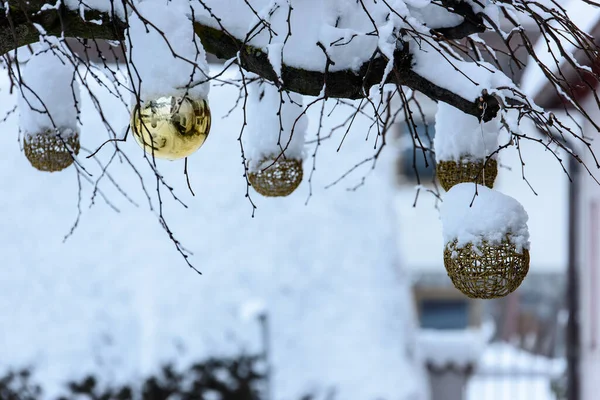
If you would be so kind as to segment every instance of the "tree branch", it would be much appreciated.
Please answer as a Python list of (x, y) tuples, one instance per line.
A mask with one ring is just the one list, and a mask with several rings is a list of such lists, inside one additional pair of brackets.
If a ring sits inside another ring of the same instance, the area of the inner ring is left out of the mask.
[[(215, 55), (220, 58), (227, 59), (235, 57), (238, 53), (243, 68), (277, 84), (278, 80), (266, 53), (256, 48), (244, 44), (239, 40), (228, 35), (220, 30), (196, 23), (195, 30), (207, 52)], [(395, 71), (388, 76), (387, 82), (405, 86), (420, 92), (433, 99), (447, 103), (468, 114), (480, 117), (482, 113), (482, 103), (479, 99), (474, 101), (469, 101), (450, 91), (436, 85), (417, 74), (412, 69), (412, 58), (409, 52), (408, 43), (403, 48), (396, 51), (394, 55)], [(348, 70), (344, 71), (328, 72), (326, 79), (325, 95), (334, 98), (343, 98), (356, 99), (365, 97), (371, 87), (380, 83), (383, 78), (388, 60), (382, 56), (378, 56), (362, 65), (358, 73)], [(284, 89), (305, 95), (318, 96), (323, 89), (325, 78), (325, 72), (304, 70), (282, 64), (281, 76)], [(488, 121), (496, 116), (500, 106), (496, 98), (490, 95), (483, 95), (482, 100), (487, 104), (484, 120)]]
[(106, 40), (123, 40), (126, 27), (125, 23), (116, 17), (112, 18), (107, 14), (92, 10), (85, 10), (86, 21), (82, 19), (78, 11), (69, 10), (61, 5), (59, 9), (50, 8), (40, 11), (47, 2), (43, 0), (8, 0), (9, 8), (8, 12), (0, 5), (0, 56), (21, 46), (32, 44), (38, 42), (40, 34), (34, 24), (41, 26), (49, 35), (60, 36), (64, 33), (65, 37)]
[(474, 12), (470, 5), (461, 0), (442, 0), (441, 2), (445, 8), (449, 9), (454, 13), (462, 16), (464, 19), (462, 23), (454, 27), (444, 28), (438, 28), (433, 31), (448, 40), (461, 39), (473, 34), (486, 32), (486, 28), (484, 21), (481, 15)]
[[(86, 20), (82, 19), (79, 13), (65, 8), (40, 10), (46, 2), (42, 0), (9, 0), (9, 13), (0, 8), (0, 54), (5, 54), (17, 47), (37, 42), (40, 34), (33, 24), (39, 24), (50, 35), (89, 39), (118, 40), (124, 39), (125, 24), (116, 17), (94, 11), (86, 11)], [(324, 73), (325, 72), (306, 70), (283, 65), (282, 72), (283, 89), (306, 95), (319, 96), (326, 81), (325, 95), (334, 98), (358, 99), (366, 96), (372, 86), (378, 85), (382, 81), (388, 60), (381, 54), (362, 65), (358, 72), (348, 70)], [(486, 122), (496, 116), (500, 106), (495, 97), (484, 94), (480, 99), (465, 99), (454, 93), (438, 86), (415, 73), (412, 69), (412, 61), (407, 43), (394, 54), (395, 69), (388, 77), (387, 82), (405, 86), (420, 92), (433, 99), (450, 104), (468, 114), (481, 117), (482, 113), (482, 101), (487, 104), (483, 118)], [(273, 69), (266, 53), (259, 49), (248, 45), (220, 30), (195, 22), (195, 30), (207, 52), (224, 59), (228, 59), (239, 56), (243, 68), (268, 80), (278, 83), (277, 75)], [(472, 11), (468, 14), (469, 6), (465, 6), (455, 0), (445, 0), (446, 3), (451, 3), (457, 13), (467, 14), (463, 23), (455, 28), (446, 28), (446, 34), (452, 38), (483, 28)], [(102, 24), (90, 21), (101, 20)], [(442, 34), (443, 30), (439, 29), (437, 34)]]

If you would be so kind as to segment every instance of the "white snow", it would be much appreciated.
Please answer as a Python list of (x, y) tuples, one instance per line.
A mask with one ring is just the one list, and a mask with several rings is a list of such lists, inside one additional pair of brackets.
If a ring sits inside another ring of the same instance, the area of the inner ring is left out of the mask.
[(468, 400), (488, 399), (493, 400), (556, 400), (556, 395), (551, 391), (551, 380), (557, 378), (565, 371), (566, 363), (564, 359), (551, 359), (541, 356), (532, 354), (506, 343), (491, 343), (485, 350), (477, 365), (475, 373), (468, 381), (464, 397)]
[(128, 60), (131, 66), (131, 84), (140, 97), (141, 101), (151, 100), (165, 96), (180, 96), (187, 95), (195, 99), (207, 99), (210, 88), (207, 75), (208, 69), (205, 52), (199, 39), (195, 34), (187, 14), (190, 9), (177, 2), (167, 2), (160, 0), (146, 0), (136, 6), (136, 11), (129, 18), (129, 28), (127, 32), (129, 49)]
[(440, 210), (440, 216), (442, 223), (443, 239), (447, 243), (457, 240), (457, 247), (462, 247), (470, 242), (477, 246), (484, 240), (492, 244), (500, 244), (509, 234), (511, 242), (515, 245), (518, 252), (529, 248), (529, 234), (527, 226), (528, 215), (522, 205), (515, 199), (487, 187), (470, 183), (462, 183), (453, 187), (445, 195)]
[(492, 65), (485, 62), (469, 62), (456, 59), (431, 41), (417, 41), (409, 43), (414, 62), (413, 71), (433, 83), (470, 101), (475, 101), (482, 93), (484, 89), (490, 94), (496, 94), (502, 97), (506, 95), (510, 96), (510, 92), (499, 88), (515, 88), (516, 86), (507, 76)]
[(550, 377), (544, 376), (526, 376), (522, 377), (516, 376), (475, 376), (469, 380), (465, 394), (465, 400), (479, 400), (483, 399), (490, 400), (556, 400), (556, 394), (552, 393)]
[[(106, 379), (125, 379), (156, 367), (159, 361), (175, 359), (183, 363), (199, 357), (258, 350), (258, 329), (252, 320), (267, 311), (272, 327), (276, 398), (293, 399), (313, 389), (322, 394), (333, 384), (339, 398), (417, 398), (422, 392), (419, 369), (408, 355), (414, 342), (408, 283), (397, 268), (391, 186), (392, 156), (384, 154), (360, 191), (345, 190), (361, 180), (361, 170), (326, 192), (323, 187), (373, 153), (373, 140), (364, 141), (370, 122), (360, 114), (338, 154), (339, 134), (323, 143), (313, 187), (312, 201), (306, 207), (307, 181), (286, 200), (254, 199), (260, 205), (256, 219), (251, 219), (237, 138), (243, 121), (240, 111), (222, 120), (239, 93), (233, 86), (218, 86), (211, 97), (214, 130), (203, 151), (190, 159), (190, 175), (198, 197), (182, 195), (191, 208), (183, 211), (171, 199), (163, 199), (173, 228), (195, 255), (191, 258), (206, 274), (200, 278), (175, 262), (178, 258), (154, 214), (146, 211), (137, 176), (116, 161), (109, 171), (142, 207), (136, 209), (119, 197), (118, 191), (105, 183), (101, 187), (124, 213), (116, 216), (97, 197), (94, 209), (86, 211), (75, 236), (64, 245), (59, 243), (76, 211), (77, 187), (73, 169), (54, 177), (41, 176), (29, 168), (8, 134), (3, 136), (0, 181), (7, 192), (0, 238), (6, 245), (4, 260), (10, 272), (0, 278), (0, 326), (12, 326), (0, 335), (0, 368), (28, 361), (38, 365), (40, 374), (55, 392), (57, 381), (101, 368)], [(203, 73), (208, 71), (204, 54), (190, 24), (190, 3), (199, 21), (226, 31), (267, 53), (275, 71), (280, 75), (282, 64), (323, 72), (327, 57), (334, 61), (331, 70), (357, 69), (377, 51), (390, 56), (396, 48), (396, 34), (409, 25), (420, 32), (456, 25), (461, 20), (428, 0), (391, 0), (387, 2), (357, 2), (353, 0), (308, 0), (292, 3), (286, 0), (255, 0), (250, 3), (242, 0), (207, 0), (203, 2), (144, 0), (136, 8), (167, 36), (172, 49), (155, 27), (145, 24), (134, 12), (130, 17), (131, 60), (140, 76), (129, 83), (141, 93), (142, 101), (172, 94), (206, 98), (209, 92)], [(442, 209), (444, 240), (459, 239), (459, 243), (500, 240), (509, 232), (519, 247), (529, 248), (526, 213), (515, 200), (481, 186), (471, 209), (475, 185), (459, 185), (446, 195)], [(453, 67), (427, 41), (410, 41), (416, 72), (435, 84), (472, 101), (485, 89), (502, 97), (501, 86), (514, 87), (511, 81), (491, 65), (453, 60)], [(281, 147), (303, 107), (287, 101), (278, 117), (279, 92), (270, 85), (263, 101), (256, 101), (256, 91), (250, 93), (248, 126), (243, 138), (248, 158), (257, 160)], [(466, 154), (484, 157), (497, 147), (497, 130), (480, 127), (475, 118), (439, 113), (439, 159), (457, 159)], [(88, 96), (83, 97), (83, 147), (94, 149), (107, 138)], [(128, 124), (129, 112), (90, 79), (111, 124), (119, 131)], [(305, 120), (301, 117), (286, 153), (290, 156), (303, 156)], [(84, 18), (88, 6), (107, 12), (113, 2), (66, 0), (67, 7), (78, 9)], [(158, 164), (162, 175), (185, 186), (181, 165)], [(140, 150), (129, 142), (121, 146), (140, 169), (146, 167)], [(326, 123), (330, 127), (352, 111), (340, 105)], [(0, 109), (15, 101), (2, 89)], [(22, 120), (22, 129), (39, 122), (29, 116)], [(4, 126), (7, 132), (18, 130), (13, 117)], [(495, 16), (495, 5), (489, 4), (483, 12)], [(143, 176), (152, 183), (155, 176), (146, 169)], [(314, 140), (316, 120), (307, 129)], [(70, 191), (74, 194), (70, 204), (63, 195)], [(86, 187), (82, 199), (88, 199), (92, 189)], [(93, 159), (88, 169), (98, 176)], [(99, 154), (107, 162), (109, 149)], [(24, 179), (14, 180), (15, 169)], [(181, 342), (187, 353), (178, 353)], [(268, 22), (259, 22), (255, 12)]]
[[(375, 51), (379, 49), (385, 54), (394, 49), (395, 37), (402, 28), (428, 33), (431, 28), (455, 26), (462, 22), (462, 17), (449, 12), (430, 0), (407, 1), (395, 0), (384, 2), (359, 2), (352, 0), (307, 0), (293, 2), (293, 10), (289, 12), (290, 3), (286, 0), (256, 0), (251, 3), (256, 13), (267, 21), (268, 27), (259, 22), (255, 14), (244, 0), (206, 0), (204, 4), (192, 3), (197, 19), (204, 24), (217, 28), (223, 27), (234, 36), (242, 41), (249, 36), (249, 44), (266, 52), (268, 47), (278, 43), (283, 45), (283, 62), (290, 66), (312, 70), (325, 71), (327, 57), (317, 43), (321, 43), (334, 64), (330, 66), (330, 71), (357, 69), (372, 57)], [(292, 35), (288, 37), (290, 26)], [(229, 11), (236, 10), (235, 14)]]
[(247, 159), (251, 161), (249, 166), (250, 170), (255, 170), (264, 158), (277, 158), (283, 153), (287, 158), (298, 159), (304, 159), (304, 148), (307, 125), (307, 118), (304, 112), (302, 96), (294, 93), (281, 92), (272, 84), (259, 81), (255, 81), (247, 85), (248, 94), (246, 115), (247, 127), (243, 135), (244, 150)]
[(50, 44), (45, 43), (37, 46), (34, 54), (21, 70), (21, 79), (23, 83), (19, 92), (19, 100), (18, 104), (20, 129), (27, 134), (38, 134), (56, 128), (64, 131), (71, 130), (77, 130), (77, 118), (79, 113), (80, 101), (79, 85), (75, 79), (75, 74), (72, 60), (67, 57), (68, 50), (63, 48), (63, 43), (54, 38), (49, 37), (48, 42), (53, 44), (50, 50)]
[[(274, 200), (253, 196), (258, 208), (255, 218), (251, 218), (237, 138), (243, 121), (240, 110), (222, 119), (238, 97), (234, 86), (214, 86), (212, 93), (213, 130), (202, 151), (187, 160), (194, 197), (187, 193), (182, 163), (158, 163), (158, 169), (190, 208), (184, 209), (163, 193), (164, 210), (171, 228), (186, 247), (195, 253), (191, 259), (205, 275), (199, 276), (185, 266), (148, 206), (136, 175), (116, 158), (108, 171), (140, 206), (131, 206), (106, 180), (99, 186), (121, 212), (117, 214), (98, 197), (90, 210), (91, 187), (84, 182), (82, 197), (84, 214), (73, 237), (61, 243), (77, 213), (77, 180), (73, 167), (59, 174), (43, 174), (31, 168), (17, 145), (17, 118), (11, 117), (2, 126), (0, 141), (0, 186), (6, 194), (0, 213), (3, 223), (0, 240), (3, 244), (0, 284), (0, 326), (9, 328), (0, 330), (0, 369), (31, 363), (51, 395), (60, 391), (59, 382), (98, 370), (103, 380), (123, 381), (157, 368), (159, 362), (171, 360), (183, 365), (206, 356), (261, 351), (258, 323), (241, 318), (267, 309), (270, 324), (274, 399), (296, 399), (311, 389), (323, 396), (334, 385), (340, 398), (369, 399), (423, 399), (423, 376), (417, 360), (410, 357), (415, 337), (409, 283), (396, 261), (391, 151), (383, 152), (377, 167), (360, 190), (349, 191), (371, 167), (357, 171), (345, 181), (325, 191), (324, 186), (373, 153), (373, 142), (364, 140), (371, 121), (359, 115), (340, 152), (336, 152), (341, 133), (322, 143), (313, 184), (313, 196), (307, 206), (308, 184), (306, 180), (289, 198)], [(94, 150), (108, 137), (90, 99), (86, 94), (82, 98), (82, 147)], [(112, 127), (119, 132), (129, 123), (129, 110), (92, 80), (88, 81)], [(131, 140), (119, 145), (145, 177), (150, 193), (154, 193), (155, 178), (146, 163), (141, 149)], [(6, 78), (0, 78), (0, 116), (16, 101), (8, 94)], [(349, 109), (339, 105), (325, 125), (326, 130), (348, 115)], [(96, 180), (101, 174), (94, 160), (80, 159)], [(98, 155), (105, 163), (112, 154), (108, 145)], [(308, 131), (313, 139), (318, 119), (312, 119)]]
[[(324, 45), (330, 58), (336, 63), (330, 67), (332, 71), (358, 67), (372, 56), (377, 47), (378, 41), (377, 36), (367, 36), (375, 27), (357, 2), (342, 0), (307, 0), (300, 2), (294, 2), (289, 26), (288, 21), (289, 6), (285, 0), (257, 0), (252, 3), (253, 8), (269, 22), (269, 30), (261, 25), (248, 5), (239, 0), (206, 1), (212, 13), (218, 17), (227, 16), (220, 21), (231, 34), (240, 39), (251, 37), (249, 44), (262, 49), (266, 52), (267, 46), (284, 42), (291, 26), (292, 34), (283, 48), (283, 62), (288, 65), (316, 70), (324, 70), (326, 63), (326, 56), (316, 44), (320, 42)], [(366, 5), (372, 13), (376, 25), (381, 26), (387, 24), (384, 16), (390, 13), (385, 11), (386, 7), (382, 4), (374, 4), (369, 1)], [(219, 24), (202, 5), (195, 4), (196, 18), (203, 23), (218, 28)], [(257, 24), (262, 31), (255, 35)], [(350, 43), (341, 46), (334, 43)], [(235, 14), (229, 11), (236, 10)]]
[[(392, 70), (394, 53), (401, 39), (409, 45), (414, 64), (414, 71), (438, 86), (449, 90), (470, 101), (474, 101), (485, 89), (502, 97), (512, 94), (502, 89), (516, 87), (508, 77), (489, 63), (478, 63), (456, 59), (457, 54), (450, 55), (432, 40), (417, 40), (410, 33), (398, 38), (403, 30), (428, 36), (431, 29), (456, 26), (462, 22), (463, 17), (450, 12), (432, 0), (392, 0), (385, 2), (358, 2), (354, 0), (308, 0), (292, 2), (288, 0), (207, 0), (200, 2), (185, 0), (144, 0), (135, 6), (172, 39), (174, 51), (193, 61), (195, 46), (190, 42), (193, 35), (189, 19), (193, 18), (203, 24), (221, 30), (268, 55), (269, 60), (280, 79), (283, 65), (315, 71), (324, 71), (327, 65), (330, 71), (357, 70), (375, 55), (382, 54), (390, 58), (382, 82)], [(161, 77), (164, 83), (158, 87), (142, 88), (144, 99), (171, 87), (180, 88), (190, 79), (190, 65), (177, 59), (178, 67), (173, 67), (173, 58), (162, 37), (149, 25), (149, 34), (133, 10), (129, 18), (135, 24), (131, 31), (134, 41), (134, 57), (141, 59), (138, 65), (146, 65), (140, 73), (147, 86), (160, 80), (151, 78)], [(498, 14), (497, 5), (489, 2), (482, 11), (494, 19)], [(471, 3), (476, 10), (482, 8), (475, 2)], [(199, 81), (201, 77), (197, 73), (193, 80)], [(177, 16), (171, 14), (173, 9), (178, 9)], [(204, 57), (203, 52), (198, 63), (202, 64)], [(167, 9), (165, 16), (162, 9)]]
[[(192, 28), (188, 20), (193, 18), (203, 24), (219, 29), (266, 54), (280, 80), (283, 65), (315, 71), (324, 71), (328, 64), (330, 71), (357, 70), (375, 55), (382, 54), (390, 58), (382, 82), (393, 69), (392, 56), (399, 43), (399, 35), (404, 30), (428, 37), (430, 29), (457, 26), (464, 18), (452, 13), (431, 0), (392, 0), (385, 2), (358, 2), (354, 0), (308, 0), (292, 2), (288, 0), (205, 0), (199, 3), (187, 0), (144, 0), (134, 6), (157, 24), (173, 42), (173, 51), (203, 66), (204, 52), (195, 60)], [(437, 86), (447, 89), (470, 101), (474, 101), (484, 89), (502, 98), (513, 95), (507, 88), (515, 88), (513, 82), (503, 73), (487, 62), (477, 63), (461, 59), (431, 40), (415, 39), (414, 34), (406, 34), (401, 39), (409, 45), (414, 64), (414, 71)], [(153, 27), (149, 26), (150, 33), (146, 33), (146, 26), (140, 22), (136, 11), (129, 10), (129, 19), (138, 27), (131, 30), (134, 40), (134, 56), (142, 61), (136, 65), (145, 65), (140, 72), (146, 84), (142, 84), (143, 99), (154, 97), (159, 93), (184, 86), (191, 74), (190, 65), (179, 59), (175, 68), (171, 51)], [(83, 3), (68, 0), (68, 7), (84, 9), (91, 7), (106, 11), (113, 1), (100, 4), (102, 0), (89, 0)], [(497, 22), (499, 13), (497, 5), (489, 1), (483, 9), (479, 2), (469, 1), (471, 6)], [(196, 73), (193, 81), (202, 81), (201, 74)], [(178, 9), (177, 16), (171, 16), (173, 9)], [(163, 84), (148, 83), (163, 81)], [(200, 87), (194, 89), (204, 92)]]
[[(438, 106), (435, 121), (435, 131), (434, 146), (436, 161), (481, 160), (485, 159), (491, 154), (498, 149), (498, 138), (500, 131), (500, 125), (497, 118), (486, 123), (480, 122), (476, 117), (466, 114), (450, 105), (440, 102)], [(497, 154), (493, 154), (495, 159)]]
[(445, 28), (456, 26), (460, 24), (464, 21), (463, 17), (457, 14), (450, 13), (447, 9), (432, 4), (426, 0), (420, 2), (420, 5), (414, 4), (418, 2), (408, 1), (404, 2), (412, 6), (411, 15), (420, 20), (426, 25), (430, 27)]
[[(453, 13), (431, 0), (392, 0), (385, 2), (358, 2), (354, 0), (308, 0), (292, 2), (288, 0), (205, 0), (201, 2), (191, 2), (187, 0), (145, 0), (137, 3), (134, 8), (162, 10), (166, 5), (184, 11), (189, 19), (193, 18), (206, 25), (225, 30), (234, 37), (267, 53), (275, 70), (280, 76), (281, 64), (317, 71), (325, 71), (328, 56), (333, 63), (329, 66), (330, 71), (347, 70), (357, 70), (377, 52), (390, 57), (395, 49), (399, 33), (404, 29), (428, 35), (430, 29), (458, 26), (464, 17)], [(448, 88), (468, 99), (475, 99), (481, 92), (481, 88), (493, 89), (511, 82), (488, 63), (483, 67), (464, 61), (456, 61), (455, 65), (477, 81), (475, 85), (467, 81), (464, 76), (454, 79), (449, 76), (459, 77), (451, 66), (440, 75), (439, 68), (447, 62), (438, 63), (442, 60), (428, 41), (414, 42), (407, 35), (402, 39), (409, 40), (416, 62), (416, 70), (439, 86)], [(66, 0), (66, 6), (80, 11), (85, 19), (85, 11), (91, 8), (106, 12), (111, 10), (113, 1), (101, 0)], [(484, 12), (492, 16), (498, 14), (496, 4), (486, 4)], [(123, 6), (118, 2), (114, 2), (118, 16), (124, 17)], [(152, 34), (146, 43), (159, 42), (157, 35)], [(136, 20), (135, 11), (128, 10), (130, 19)], [(184, 35), (184, 43), (189, 44), (190, 35)], [(479, 5), (473, 2), (472, 6), (479, 10)]]
[(477, 373), (484, 375), (512, 375), (516, 376), (521, 375), (545, 374), (551, 377), (558, 377), (565, 371), (566, 365), (566, 360), (562, 359), (552, 359), (539, 355), (533, 354), (507, 343), (496, 342), (489, 344), (479, 361), (477, 367)]
[(85, 20), (85, 15), (86, 11), (95, 10), (106, 13), (110, 16), (113, 10), (116, 16), (122, 19), (125, 17), (124, 2), (119, 0), (62, 0), (65, 6), (73, 10), (78, 10)]
[(444, 368), (450, 365), (454, 366), (463, 367), (470, 365), (474, 367), (474, 371), (467, 382), (464, 394), (466, 400), (477, 400), (484, 399), (489, 400), (555, 400), (556, 398), (551, 389), (551, 380), (561, 376), (565, 372), (566, 363), (564, 359), (553, 359), (529, 353), (510, 344), (501, 342), (487, 343), (492, 332), (491, 325), (485, 324), (480, 328), (461, 331), (447, 331), (423, 330), (419, 335), (419, 346), (429, 363), (438, 368)]
[(463, 330), (445, 330), (423, 329), (419, 330), (418, 341), (419, 349), (422, 355), (427, 362), (437, 367), (442, 368), (452, 365), (463, 367), (470, 365), (476, 365), (482, 356), (490, 338), (493, 330), (491, 325), (484, 325), (479, 328), (471, 328)]

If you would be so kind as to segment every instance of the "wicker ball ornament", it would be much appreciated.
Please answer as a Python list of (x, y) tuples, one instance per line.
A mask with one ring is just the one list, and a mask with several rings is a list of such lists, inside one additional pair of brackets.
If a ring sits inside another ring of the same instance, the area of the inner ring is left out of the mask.
[(290, 195), (301, 184), (303, 177), (303, 171), (302, 160), (281, 158), (276, 161), (269, 159), (265, 159), (260, 162), (257, 171), (249, 172), (248, 178), (253, 188), (260, 194), (267, 197), (280, 197)]
[(64, 133), (58, 133), (53, 130), (48, 130), (41, 133), (35, 134), (26, 134), (24, 137), (23, 146), (25, 155), (33, 167), (41, 171), (50, 172), (58, 172), (70, 166), (74, 161), (74, 157), (79, 153), (80, 147), (79, 134), (75, 131), (64, 131)]
[(197, 151), (204, 143), (209, 133), (211, 125), (211, 115), (207, 100), (195, 100), (188, 97), (174, 96), (168, 96), (149, 101), (142, 109), (136, 108), (132, 114), (131, 125), (134, 136), (138, 144), (149, 154), (162, 159), (175, 160), (187, 157)]
[(436, 174), (439, 181), (444, 190), (448, 191), (454, 186), (460, 183), (466, 183), (475, 182), (486, 186), (492, 188), (498, 173), (497, 161), (491, 158), (486, 161), (482, 160), (472, 161), (462, 160), (458, 161), (441, 161), (437, 163), (436, 170)]
[(457, 289), (470, 298), (489, 299), (504, 297), (517, 289), (523, 281), (529, 270), (530, 256), (527, 248), (518, 253), (516, 246), (510, 240), (509, 236), (499, 244), (491, 244), (485, 241), (478, 245), (468, 244), (459, 248), (456, 241), (447, 244), (444, 251), (444, 262), (448, 275)]

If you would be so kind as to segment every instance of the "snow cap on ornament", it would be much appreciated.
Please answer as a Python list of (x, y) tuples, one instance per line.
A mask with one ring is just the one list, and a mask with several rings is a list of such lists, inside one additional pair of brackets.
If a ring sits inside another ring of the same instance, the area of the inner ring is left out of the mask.
[(79, 111), (80, 97), (78, 82), (74, 78), (74, 68), (72, 62), (68, 57), (69, 50), (63, 47), (63, 42), (54, 37), (45, 37), (46, 42), (35, 45), (35, 51), (21, 71), (22, 84), (19, 93), (19, 124), (23, 137), (23, 147), (25, 155), (33, 167), (41, 171), (54, 172), (60, 171), (71, 165), (80, 149), (79, 134), (77, 119)]
[(498, 137), (500, 130), (499, 120), (494, 119), (484, 124), (475, 117), (465, 113), (443, 102), (438, 102), (438, 109), (436, 115), (434, 146), (436, 157), (436, 174), (441, 185), (447, 191), (456, 184), (466, 182), (476, 182), (492, 188), (498, 172), (496, 156), (489, 157), (491, 153), (498, 149)]
[(271, 197), (286, 196), (292, 193), (301, 183), (303, 176), (303, 165), (305, 137), (307, 126), (307, 118), (303, 113), (302, 96), (294, 93), (281, 92), (272, 84), (259, 79), (248, 84), (247, 120), (248, 124), (243, 137), (244, 150), (248, 161), (248, 178), (253, 188), (263, 196)]
[(503, 297), (517, 289), (529, 271), (529, 234), (527, 226), (528, 215), (521, 204), (513, 198), (483, 186), (470, 183), (461, 183), (452, 187), (444, 197), (440, 212), (445, 244), (444, 261), (447, 272), (455, 287), (469, 297), (487, 299)]
[[(134, 138), (143, 149), (154, 157), (172, 160), (184, 158), (194, 153), (203, 145), (209, 133), (211, 125), (211, 114), (207, 99), (210, 90), (209, 69), (204, 48), (194, 32), (193, 24), (187, 14), (190, 10), (181, 3), (149, 0), (137, 4), (136, 11), (129, 19), (129, 28), (127, 32), (131, 45), (129, 62), (132, 66), (131, 87), (139, 97), (134, 96), (131, 123)], [(153, 25), (145, 24), (143, 20), (152, 21)]]

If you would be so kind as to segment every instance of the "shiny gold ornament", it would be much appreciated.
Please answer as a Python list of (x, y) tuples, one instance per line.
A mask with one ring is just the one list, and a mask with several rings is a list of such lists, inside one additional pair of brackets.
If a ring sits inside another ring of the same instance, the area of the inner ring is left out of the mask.
[(528, 249), (522, 249), (522, 253), (517, 252), (516, 247), (510, 240), (510, 235), (500, 243), (492, 245), (485, 241), (480, 245), (476, 246), (470, 243), (463, 247), (457, 247), (456, 241), (446, 244), (444, 252), (444, 262), (448, 275), (457, 289), (470, 298), (490, 299), (503, 297), (515, 291), (520, 285), (529, 271), (530, 255)]
[(170, 96), (160, 98), (149, 102), (142, 109), (136, 108), (133, 113), (131, 123), (133, 134), (137, 142), (147, 153), (163, 159), (175, 160), (187, 157), (197, 151), (204, 143), (209, 133), (211, 125), (211, 116), (208, 103), (205, 99), (195, 100), (186, 97)]
[(36, 134), (25, 134), (23, 144), (25, 155), (33, 167), (41, 171), (54, 172), (60, 171), (70, 166), (74, 161), (74, 157), (79, 153), (80, 147), (79, 136), (76, 131), (69, 130), (65, 130), (61, 133), (54, 130), (49, 130)]
[(253, 188), (260, 194), (267, 197), (274, 197), (287, 196), (293, 192), (301, 183), (303, 176), (302, 160), (292, 159), (285, 159), (281, 157), (276, 161), (268, 158), (261, 161), (256, 171), (248, 173), (248, 178)]
[(441, 161), (436, 164), (436, 174), (439, 181), (444, 190), (448, 191), (457, 184), (464, 183), (475, 182), (482, 185), (492, 188), (498, 173), (497, 160), (490, 158), (485, 162), (484, 160), (470, 161), (462, 159), (459, 161)]

